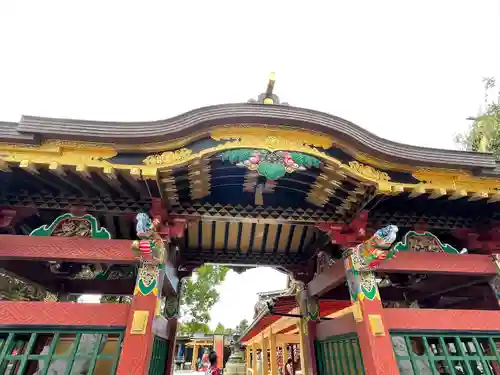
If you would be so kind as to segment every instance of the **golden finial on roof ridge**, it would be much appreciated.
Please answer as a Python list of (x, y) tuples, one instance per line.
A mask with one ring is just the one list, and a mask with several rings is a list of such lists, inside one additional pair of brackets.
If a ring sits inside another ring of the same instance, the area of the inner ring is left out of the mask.
[(285, 105), (289, 105), (286, 103), (280, 103), (280, 101), (278, 97), (273, 91), (274, 91), (275, 79), (275, 72), (270, 72), (269, 77), (269, 78), (266, 90), (264, 93), (260, 94), (257, 100), (252, 100), (254, 99), (249, 100), (250, 103), (264, 104)]
[(263, 101), (264, 104), (275, 104), (275, 100), (273, 96), (273, 93), (275, 81), (275, 73), (271, 72), (269, 76), (269, 79), (267, 87), (265, 94), (265, 97)]

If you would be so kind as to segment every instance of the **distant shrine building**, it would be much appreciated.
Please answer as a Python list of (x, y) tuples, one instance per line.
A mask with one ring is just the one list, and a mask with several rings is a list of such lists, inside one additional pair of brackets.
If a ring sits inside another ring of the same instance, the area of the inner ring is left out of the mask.
[[(348, 121), (325, 113), (279, 103), (272, 76), (265, 92), (252, 102), (209, 106), (161, 121), (128, 123), (70, 120), (24, 116), (19, 123), (0, 123), (0, 266), (1, 270), (0, 333), (0, 374), (74, 375), (79, 374), (170, 375), (184, 347), (176, 339), (180, 285), (200, 264), (216, 263), (246, 268), (268, 265), (290, 275), (288, 290), (260, 297), (253, 324), (239, 338), (245, 351), (230, 366), (236, 372), (244, 360), (248, 375), (337, 375), (342, 374), (401, 375), (500, 375), (500, 164), (489, 154), (423, 148), (384, 140)], [(183, 342), (194, 351), (209, 346), (222, 354), (225, 338), (213, 336), (210, 342)], [(107, 303), (93, 304), (72, 302), (82, 294), (101, 294)]]

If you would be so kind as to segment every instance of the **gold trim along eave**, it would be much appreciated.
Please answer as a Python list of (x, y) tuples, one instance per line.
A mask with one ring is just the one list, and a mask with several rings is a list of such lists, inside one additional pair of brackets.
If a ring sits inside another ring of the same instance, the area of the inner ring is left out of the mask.
[(92, 170), (102, 173), (110, 178), (114, 178), (117, 170), (127, 170), (132, 178), (157, 179), (157, 168), (144, 165), (117, 164), (111, 163), (107, 160), (117, 155), (118, 151), (107, 145), (100, 145), (81, 142), (48, 140), (44, 142), (39, 146), (20, 144), (12, 144), (0, 143), (0, 170), (8, 172), (11, 166), (18, 166), (33, 174), (37, 174), (38, 167), (46, 167), (51, 171), (60, 175), (64, 175), (64, 167), (74, 168), (75, 172), (85, 175)]
[[(418, 166), (386, 160), (362, 152), (352, 145), (326, 134), (288, 125), (248, 124), (228, 124), (214, 126), (203, 131), (186, 136), (172, 139), (165, 141), (134, 144), (103, 142), (96, 142), (50, 139), (43, 140), (40, 145), (0, 142), (0, 150), (46, 150), (51, 151), (63, 148), (85, 151), (92, 151), (135, 152), (150, 153), (164, 151), (172, 151), (184, 148), (196, 140), (208, 137), (223, 139), (228, 136), (241, 135), (249, 135), (259, 133), (267, 136), (275, 134), (289, 138), (298, 136), (307, 139), (307, 143), (316, 147), (328, 148), (334, 145), (362, 163), (386, 170), (409, 172), (414, 171)], [(445, 171), (448, 169), (439, 169)], [(467, 173), (469, 171), (461, 171)]]
[[(359, 151), (356, 147), (327, 134), (302, 129), (295, 126), (283, 125), (251, 124), (231, 124), (229, 125), (219, 125), (191, 135), (165, 141), (139, 144), (105, 143), (52, 139), (43, 140), (40, 145), (0, 142), (0, 151), (13, 151), (21, 150), (25, 151), (58, 152), (62, 150), (72, 150), (84, 152), (89, 152), (93, 154), (126, 152), (147, 153), (171, 151), (182, 149), (196, 140), (208, 137), (219, 140), (230, 139), (241, 136), (249, 137), (253, 135), (268, 136), (277, 135), (282, 138), (292, 140), (299, 137), (305, 140), (307, 144), (315, 147), (328, 148), (334, 145), (350, 155), (361, 163), (386, 170), (405, 172), (412, 172), (420, 167), (386, 160)], [(438, 171), (469, 174), (466, 170), (431, 168)], [(125, 168), (129, 170), (131, 166), (119, 165), (117, 169)], [(420, 166), (425, 169), (428, 166)]]
[[(487, 199), (491, 202), (500, 201), (500, 179), (477, 177), (466, 171), (437, 168), (421, 168), (405, 166), (406, 172), (412, 173), (419, 183), (403, 183), (392, 181), (386, 170), (397, 167), (393, 164), (387, 163), (385, 171), (379, 170), (373, 166), (356, 161), (345, 164), (318, 149), (328, 149), (334, 145), (344, 149), (346, 148), (331, 137), (323, 134), (283, 126), (227, 125), (212, 128), (204, 132), (178, 140), (167, 142), (163, 144), (157, 143), (151, 148), (162, 147), (163, 152), (146, 158), (143, 164), (136, 165), (111, 163), (107, 160), (117, 155), (119, 150), (128, 146), (120, 145), (58, 140), (46, 140), (40, 146), (21, 144), (12, 144), (0, 143), (0, 169), (7, 171), (10, 166), (19, 166), (32, 173), (37, 173), (37, 166), (44, 165), (64, 174), (64, 167), (74, 167), (76, 172), (85, 174), (89, 170), (95, 169), (109, 176), (113, 175), (117, 169), (129, 171), (132, 177), (158, 180), (159, 172), (168, 171), (200, 159), (205, 159), (219, 152), (239, 148), (253, 148), (266, 149), (270, 151), (285, 150), (305, 153), (317, 157), (327, 166), (333, 169), (335, 173), (353, 178), (368, 186), (376, 187), (379, 194), (396, 195), (405, 192), (414, 197), (424, 194), (430, 194), (431, 198), (446, 196), (450, 199), (466, 197), (471, 200)], [(209, 136), (215, 140), (226, 142), (194, 153), (188, 148), (180, 146), (204, 136)], [(149, 143), (142, 146), (133, 146), (138, 151), (152, 151)], [(348, 148), (351, 154), (356, 155), (356, 151)], [(174, 144), (181, 148), (172, 148)]]

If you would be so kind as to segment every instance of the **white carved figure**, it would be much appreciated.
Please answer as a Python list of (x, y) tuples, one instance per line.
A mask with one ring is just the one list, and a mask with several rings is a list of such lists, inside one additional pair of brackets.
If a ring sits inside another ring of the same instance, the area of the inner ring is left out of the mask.
[[(404, 337), (398, 336), (391, 337), (393, 345), (394, 351), (400, 356), (409, 356), (408, 349), (406, 345)], [(415, 361), (421, 375), (432, 375), (433, 373), (427, 360), (419, 359)], [(398, 365), (401, 375), (413, 375), (414, 373), (410, 361), (399, 361)]]
[[(78, 359), (79, 356), (91, 356), (102, 335), (103, 334), (81, 334), (80, 343), (77, 350), (72, 368), (69, 374), (72, 375), (84, 375), (88, 373), (90, 362), (90, 358)], [(64, 375), (68, 361), (68, 359), (58, 359), (51, 361), (47, 374), (48, 375)], [(44, 360), (40, 360), (38, 366), (38, 371), (32, 375), (41, 375), (44, 364)], [(40, 353), (40, 355), (48, 355), (50, 345), (46, 345)], [(105, 334), (100, 344), (99, 352), (102, 351), (107, 339)], [(68, 349), (65, 354), (69, 355), (75, 344), (74, 342)]]
[(263, 371), (262, 360), (262, 354), (263, 353), (259, 352), (257, 354), (257, 374), (255, 375), (262, 375)]

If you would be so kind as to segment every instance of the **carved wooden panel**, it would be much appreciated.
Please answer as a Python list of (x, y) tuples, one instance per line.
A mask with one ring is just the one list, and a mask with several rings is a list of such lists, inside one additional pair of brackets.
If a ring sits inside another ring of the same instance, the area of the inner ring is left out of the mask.
[(67, 302), (34, 302), (12, 301), (0, 301), (0, 321), (3, 326), (21, 326), (25, 325), (48, 326), (90, 326), (125, 327), (127, 322), (130, 306), (129, 304), (91, 304)]
[(44, 237), (26, 236), (0, 235), (0, 259), (8, 259), (70, 261), (75, 261), (92, 263), (96, 262), (111, 263), (136, 263), (135, 255), (130, 249), (130, 240), (108, 240), (73, 237)]

